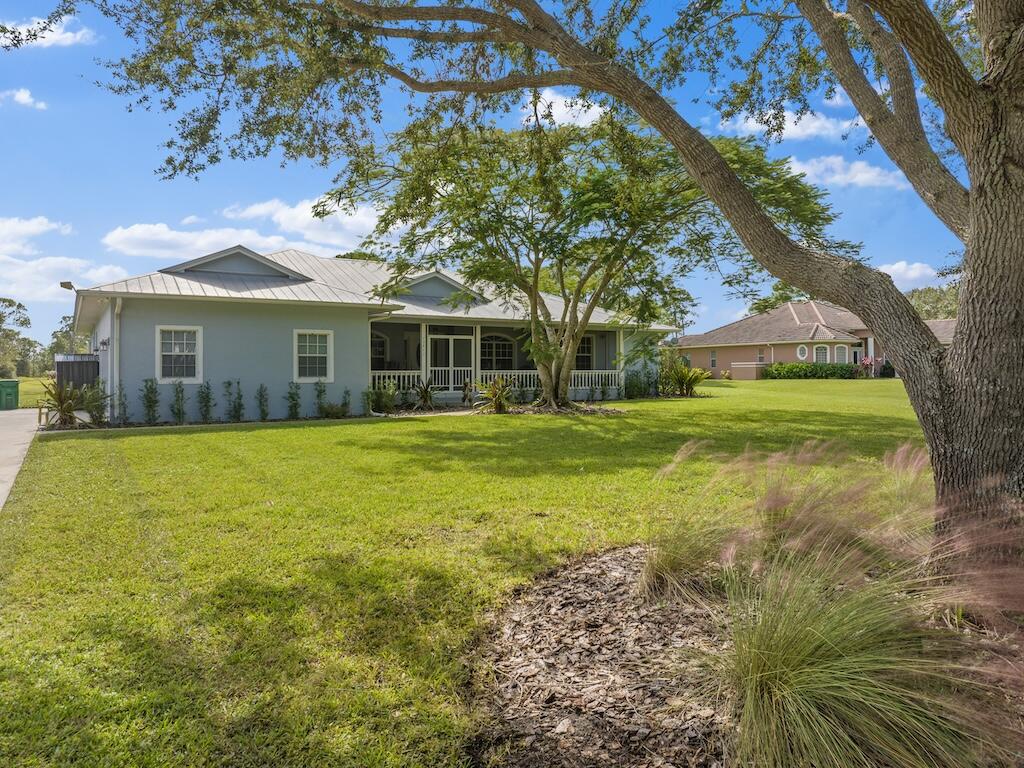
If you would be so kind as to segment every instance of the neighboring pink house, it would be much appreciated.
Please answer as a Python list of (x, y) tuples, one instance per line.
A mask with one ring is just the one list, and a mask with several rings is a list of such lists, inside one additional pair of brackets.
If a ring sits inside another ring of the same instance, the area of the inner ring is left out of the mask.
[[(871, 358), (880, 366), (885, 359), (885, 355), (861, 319), (847, 309), (819, 300), (791, 301), (769, 311), (749, 316), (703, 334), (682, 336), (667, 344), (676, 344), (689, 359), (691, 365), (710, 370), (715, 378), (720, 378), (723, 371), (729, 370), (734, 379), (759, 379), (761, 369), (775, 362), (859, 363), (866, 358)], [(951, 343), (956, 320), (926, 321), (943, 345)]]

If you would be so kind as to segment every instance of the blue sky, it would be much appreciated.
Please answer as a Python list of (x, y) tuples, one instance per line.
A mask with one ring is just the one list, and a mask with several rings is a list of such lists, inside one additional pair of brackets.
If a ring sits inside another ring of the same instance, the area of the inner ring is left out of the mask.
[[(95, 84), (107, 76), (99, 60), (117, 56), (126, 47), (117, 30), (91, 12), (69, 21), (41, 43), (0, 57), (0, 137), (5, 183), (0, 184), (0, 296), (13, 297), (27, 304), (33, 324), (28, 334), (46, 343), (62, 315), (72, 312), (73, 294), (58, 287), (62, 279), (84, 287), (126, 275), (145, 273), (240, 242), (261, 252), (294, 246), (327, 256), (354, 248), (374, 224), (373, 210), (318, 222), (308, 212), (313, 200), (330, 187), (333, 170), (306, 163), (283, 166), (275, 159), (222, 162), (197, 180), (162, 180), (154, 173), (165, 154), (161, 145), (170, 135), (167, 115), (127, 111), (125, 101)], [(889, 270), (902, 288), (936, 283), (935, 269), (944, 265), (958, 243), (922, 204), (900, 174), (877, 147), (858, 154), (865, 132), (851, 123), (856, 114), (841, 96), (800, 122), (788, 124), (784, 141), (772, 149), (773, 155), (792, 156), (795, 166), (830, 191), (833, 206), (843, 214), (833, 232), (836, 237), (865, 242), (864, 253), (873, 264)], [(687, 282), (698, 303), (693, 331), (704, 331), (743, 315), (745, 303), (728, 299), (713, 276), (696, 274)], [(679, 98), (688, 118), (712, 133), (756, 134), (757, 126), (737, 121), (724, 126), (707, 108)], [(5, 2), (0, 14), (5, 22), (24, 22), (45, 10), (46, 2)], [(588, 120), (593, 114), (574, 112), (560, 104), (561, 94), (549, 93), (564, 120)]]

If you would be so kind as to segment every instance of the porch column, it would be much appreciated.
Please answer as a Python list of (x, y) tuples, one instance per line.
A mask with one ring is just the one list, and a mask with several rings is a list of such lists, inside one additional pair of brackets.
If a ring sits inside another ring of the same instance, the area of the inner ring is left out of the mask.
[(427, 323), (420, 323), (420, 366), (421, 378), (424, 383), (428, 380), (429, 372), (429, 355), (427, 327)]
[(479, 378), (479, 370), (481, 334), (479, 325), (473, 325), (473, 332), (472, 373), (472, 380), (474, 383), (474, 388)]
[(624, 334), (621, 328), (616, 331), (616, 341), (617, 355), (616, 366), (618, 370), (618, 392), (616, 393), (617, 399), (621, 399), (623, 394), (624, 382), (624, 368), (625, 364), (624, 355)]

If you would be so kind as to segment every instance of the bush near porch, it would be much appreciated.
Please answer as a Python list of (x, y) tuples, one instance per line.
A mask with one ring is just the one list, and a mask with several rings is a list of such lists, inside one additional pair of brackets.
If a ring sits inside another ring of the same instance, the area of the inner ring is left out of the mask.
[[(715, 456), (736, 456), (747, 447), (774, 452), (813, 437), (841, 439), (855, 462), (877, 463), (886, 451), (921, 435), (899, 380), (707, 383), (710, 398), (628, 402), (626, 414), (604, 418), (475, 416), (238, 425), (48, 435), (36, 440), (0, 520), (0, 765), (69, 766), (464, 766), (479, 714), (467, 704), (467, 661), (486, 626), (486, 617), (517, 585), (572, 555), (644, 540), (721, 468)], [(706, 448), (667, 478), (657, 474), (688, 440), (707, 440)], [(717, 510), (734, 506), (739, 490), (711, 500)]]
[(761, 377), (765, 379), (855, 379), (861, 374), (860, 367), (854, 364), (834, 363), (772, 363), (761, 370)]

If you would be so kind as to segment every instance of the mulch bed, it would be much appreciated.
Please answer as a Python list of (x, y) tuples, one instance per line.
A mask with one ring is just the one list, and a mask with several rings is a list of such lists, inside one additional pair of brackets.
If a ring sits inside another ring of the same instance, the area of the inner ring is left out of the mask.
[(572, 564), (539, 581), (519, 595), (500, 618), (480, 668), (481, 687), (494, 723), (476, 754), (478, 764), (530, 768), (628, 766), (632, 768), (716, 768), (722, 765), (721, 737), (724, 721), (715, 711), (680, 689), (679, 680), (685, 677), (686, 650), (720, 644), (711, 619), (703, 610), (676, 600), (650, 601), (636, 591), (646, 552), (639, 546), (610, 551)]

